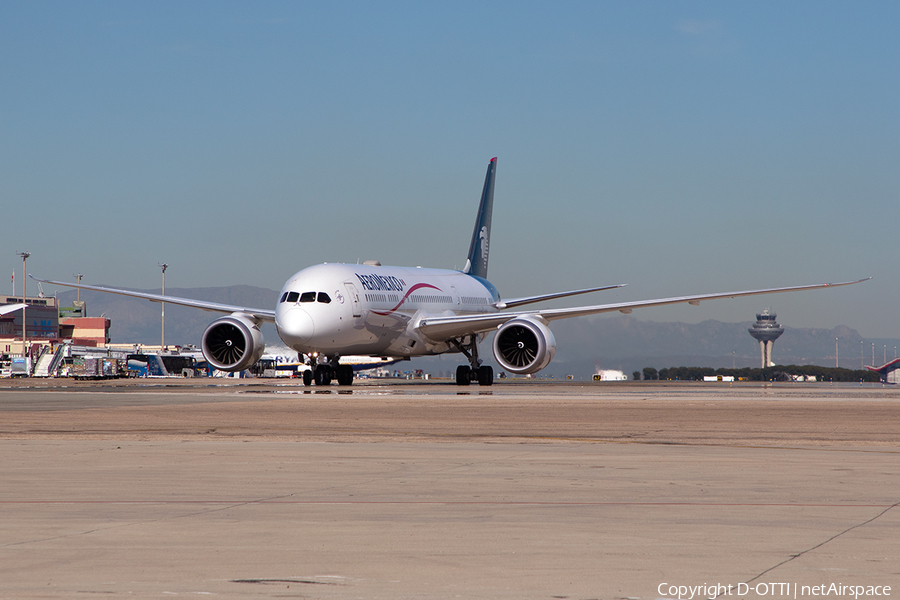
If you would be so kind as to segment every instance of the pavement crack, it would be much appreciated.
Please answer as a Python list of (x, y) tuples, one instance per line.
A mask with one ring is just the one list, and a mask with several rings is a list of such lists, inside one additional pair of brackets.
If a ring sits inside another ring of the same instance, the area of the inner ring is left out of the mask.
[(329, 582), (319, 581), (312, 579), (284, 578), (245, 578), (230, 580), (234, 583), (257, 584), (265, 585), (270, 584), (290, 583), (316, 585), (327, 585), (331, 586), (340, 584), (333, 582)]
[(7, 548), (69, 538), (90, 535), (97, 532), (174, 520), (229, 510), (249, 505), (280, 500), (293, 496), (295, 494), (284, 494), (233, 503), (222, 506), (189, 512), (177, 515), (115, 524), (56, 536), (50, 536), (43, 538), (19, 541), (0, 545), (0, 548)]
[(792, 554), (786, 559), (763, 571), (743, 583), (748, 584), (760, 578), (766, 574), (788, 563), (817, 549), (822, 547), (835, 540), (856, 529), (869, 524), (877, 520), (891, 510), (900, 506), (900, 500), (884, 509), (874, 516), (864, 521), (851, 526), (833, 535), (827, 539), (817, 544), (799, 552)]

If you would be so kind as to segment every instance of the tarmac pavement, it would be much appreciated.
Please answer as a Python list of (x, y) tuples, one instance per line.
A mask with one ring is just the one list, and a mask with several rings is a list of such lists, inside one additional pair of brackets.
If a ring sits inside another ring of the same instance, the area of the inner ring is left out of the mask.
[[(507, 384), (464, 391), (439, 383), (410, 386), (368, 385), (320, 390), (257, 383), (148, 385), (130, 384), (0, 388), (0, 598), (164, 598), (179, 597), (264, 598), (644, 598), (681, 597), (786, 598), (885, 598), (900, 595), (900, 430), (898, 392), (881, 387)], [(822, 594), (831, 583), (864, 588), (843, 593)]]

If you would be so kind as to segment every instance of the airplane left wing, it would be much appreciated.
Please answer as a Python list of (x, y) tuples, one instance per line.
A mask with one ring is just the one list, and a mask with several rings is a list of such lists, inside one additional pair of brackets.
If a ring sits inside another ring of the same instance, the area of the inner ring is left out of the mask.
[(148, 300), (154, 302), (160, 302), (191, 307), (213, 312), (226, 313), (242, 313), (253, 317), (259, 320), (275, 323), (275, 310), (262, 309), (230, 305), (165, 295), (146, 293), (120, 289), (39, 279), (30, 274), (30, 278), (43, 283), (116, 294)]
[(717, 299), (807, 290), (852, 285), (866, 281), (872, 278), (867, 278), (856, 281), (740, 291), (676, 297), (669, 298), (580, 307), (511, 312), (491, 313), (445, 317), (424, 317), (415, 328), (424, 335), (435, 341), (445, 341), (467, 335), (488, 332), (517, 317), (537, 316), (547, 321), (617, 311), (629, 314), (633, 309), (682, 303), (697, 305), (702, 301)]
[(511, 299), (495, 303), (494, 306), (499, 309), (513, 308), (519, 306), (555, 299), (594, 292), (624, 287), (628, 284), (618, 284), (592, 288), (534, 296)]

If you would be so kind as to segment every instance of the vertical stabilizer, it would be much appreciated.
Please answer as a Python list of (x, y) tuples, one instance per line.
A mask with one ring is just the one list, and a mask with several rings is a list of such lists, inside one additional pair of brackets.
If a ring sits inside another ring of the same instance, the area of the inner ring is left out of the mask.
[(486, 279), (488, 266), (492, 209), (495, 177), (496, 173), (497, 158), (491, 158), (487, 171), (480, 203), (466, 263), (463, 272)]

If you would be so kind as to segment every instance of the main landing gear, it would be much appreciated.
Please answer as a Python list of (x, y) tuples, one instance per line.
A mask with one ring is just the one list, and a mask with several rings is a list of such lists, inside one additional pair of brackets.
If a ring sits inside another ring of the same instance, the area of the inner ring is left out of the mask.
[(315, 381), (316, 386), (321, 386), (330, 385), (336, 377), (338, 385), (348, 386), (352, 384), (354, 375), (352, 366), (348, 365), (335, 364), (333, 367), (331, 364), (318, 364), (314, 363), (310, 365), (310, 370), (303, 371), (303, 380), (305, 387), (310, 385)]
[(490, 386), (493, 382), (493, 370), (491, 366), (487, 365), (482, 365), (475, 369), (465, 365), (457, 366), (456, 379), (458, 385), (468, 385), (474, 381), (483, 386)]
[(478, 358), (477, 341), (477, 337), (473, 335), (468, 337), (468, 342), (465, 338), (458, 340), (451, 340), (452, 344), (469, 359), (470, 366), (463, 365), (457, 366), (456, 377), (456, 381), (459, 386), (468, 385), (474, 381), (483, 386), (489, 386), (493, 384), (493, 370), (491, 366), (481, 364), (482, 361)]

